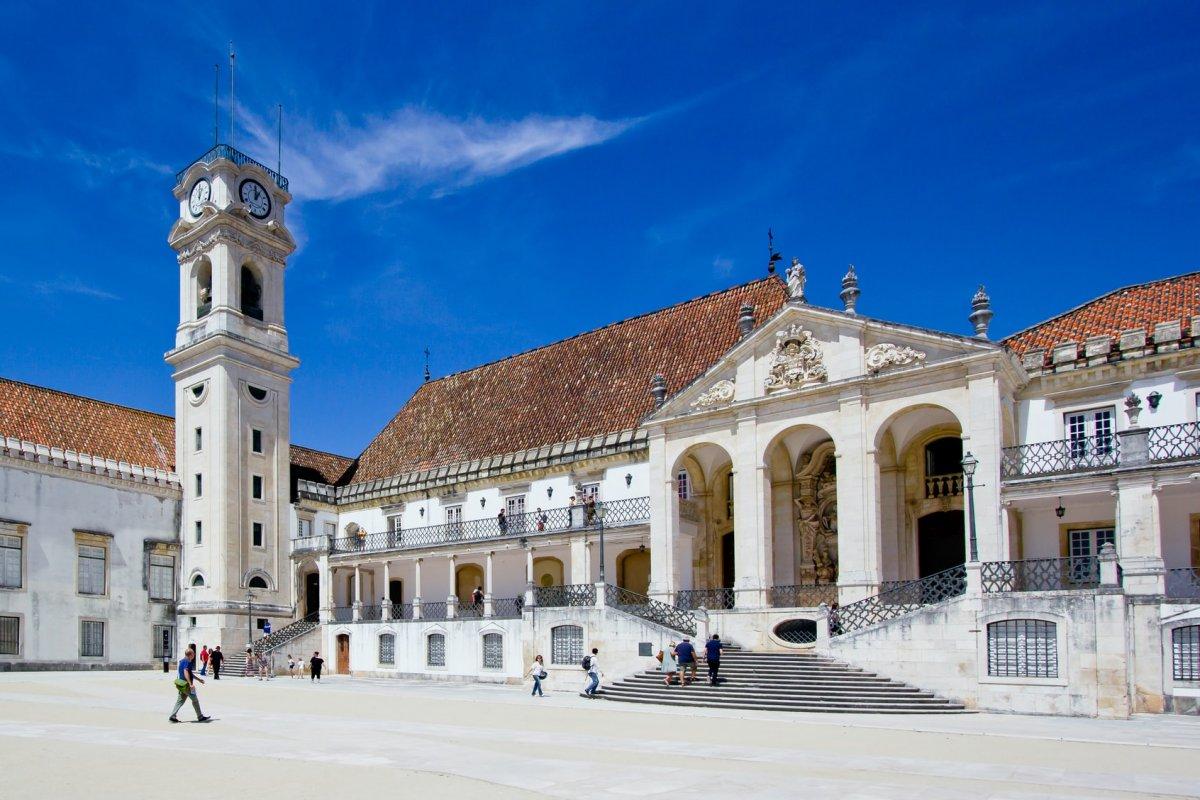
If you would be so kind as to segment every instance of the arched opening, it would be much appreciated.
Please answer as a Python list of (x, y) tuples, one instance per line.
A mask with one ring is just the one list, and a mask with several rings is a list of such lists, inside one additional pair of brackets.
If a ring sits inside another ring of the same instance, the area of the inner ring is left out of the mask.
[(672, 559), (680, 565), (676, 601), (690, 607), (727, 607), (732, 605), (732, 588), (736, 579), (734, 555), (734, 487), (731, 456), (726, 448), (714, 443), (702, 443), (692, 447), (679, 456), (670, 473), (675, 479), (677, 514), (674, 523), (680, 535), (676, 536)]
[(268, 585), (265, 579), (261, 576), (256, 575), (249, 580), (248, 587), (252, 589), (269, 589)]
[(262, 295), (262, 282), (258, 274), (253, 266), (247, 264), (242, 266), (240, 277), (240, 309), (242, 314), (258, 320), (263, 320)]
[(191, 587), (204, 587), (206, 583), (203, 575), (198, 573), (193, 576), (191, 582)]
[(562, 561), (555, 557), (538, 557), (533, 561), (533, 578), (535, 586), (542, 587), (560, 586), (564, 584), (564, 566)]
[(205, 258), (197, 262), (195, 278), (196, 319), (200, 319), (211, 312), (212, 304), (212, 272), (211, 263)]
[[(472, 595), (477, 587), (482, 588), (484, 583), (484, 576), (482, 566), (475, 564), (463, 564), (456, 569), (455, 580), (455, 594), (460, 604), (460, 608), (465, 611), (473, 606)], [(477, 610), (482, 614), (482, 607)]]
[(319, 611), (320, 607), (320, 577), (319, 572), (309, 572), (304, 577), (304, 586), (305, 608), (306, 615), (310, 615)]
[(617, 582), (618, 586), (643, 595), (647, 594), (649, 587), (651, 553), (643, 547), (635, 549), (625, 550), (618, 555), (616, 563), (617, 569)]

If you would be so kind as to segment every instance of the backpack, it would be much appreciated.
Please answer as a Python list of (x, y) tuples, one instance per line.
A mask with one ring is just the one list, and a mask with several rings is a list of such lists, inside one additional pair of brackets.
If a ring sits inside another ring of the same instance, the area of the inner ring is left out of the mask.
[(590, 671), (591, 661), (591, 656), (585, 656), (582, 660), (581, 664), (582, 668), (585, 672)]

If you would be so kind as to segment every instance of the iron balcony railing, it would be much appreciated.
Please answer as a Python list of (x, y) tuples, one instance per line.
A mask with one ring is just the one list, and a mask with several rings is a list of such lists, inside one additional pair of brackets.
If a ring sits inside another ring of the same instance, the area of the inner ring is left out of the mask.
[(279, 629), (255, 641), (253, 645), (254, 651), (260, 653), (269, 652), (298, 637), (310, 631), (320, 624), (320, 612), (314, 612)]
[(443, 620), (447, 618), (447, 609), (448, 605), (446, 601), (422, 601), (420, 605), (420, 613), (422, 620)]
[(816, 608), (822, 603), (830, 606), (837, 601), (837, 586), (832, 584), (812, 585), (787, 585), (773, 587), (770, 591), (770, 601), (772, 606), (778, 608)]
[(966, 565), (959, 565), (917, 580), (905, 582), (872, 596), (831, 611), (829, 619), (831, 635), (843, 635), (885, 621), (899, 617), (916, 610), (964, 594), (966, 590)]
[(210, 164), (219, 159), (223, 158), (231, 161), (238, 166), (253, 165), (263, 170), (276, 184), (281, 190), (288, 191), (289, 185), (288, 180), (277, 172), (256, 161), (230, 145), (224, 144), (217, 144), (194, 161), (186, 168), (176, 173), (176, 183), (182, 181), (188, 169), (196, 163)]
[(1174, 568), (1166, 571), (1166, 598), (1171, 599), (1200, 600), (1200, 570), (1193, 568)]
[(640, 594), (627, 589), (606, 584), (604, 588), (606, 605), (624, 612), (688, 635), (696, 635), (695, 618), (687, 611)]
[(925, 498), (930, 499), (945, 497), (958, 496), (963, 495), (963, 473), (957, 473), (925, 476)]
[(492, 600), (493, 612), (492, 617), (504, 619), (517, 618), (521, 617), (525, 601), (524, 596), (519, 596), (512, 598), (498, 598)]
[(457, 608), (456, 613), (456, 617), (467, 619), (482, 618), (485, 610), (484, 603), (460, 603)]
[(360, 607), (360, 614), (359, 621), (364, 622), (376, 622), (382, 620), (382, 605), (365, 605)]
[(1065, 558), (1031, 559), (1017, 561), (985, 562), (981, 564), (981, 576), (982, 592), (989, 593), (1047, 591), (1093, 589), (1100, 585), (1099, 560), (1094, 556), (1076, 556)]
[(735, 589), (729, 588), (716, 588), (714, 589), (698, 589), (680, 590), (676, 592), (675, 603), (678, 608), (689, 610), (706, 609), (713, 610), (734, 608), (736, 601)]
[(1184, 460), (1200, 458), (1200, 423), (1189, 423), (1161, 426), (1150, 429), (1147, 443), (1149, 460), (1155, 462)]
[(575, 584), (535, 588), (535, 600), (537, 606), (546, 607), (588, 607), (596, 605), (596, 588), (594, 584)]
[(398, 621), (410, 621), (414, 619), (413, 608), (413, 603), (392, 603), (391, 619)]
[(1002, 449), (1001, 476), (1006, 479), (1063, 474), (1117, 466), (1120, 454), (1120, 439), (1113, 434), (1084, 437), (1022, 445)]
[[(597, 528), (600, 523), (599, 514), (584, 506), (578, 505), (531, 512), (504, 518), (503, 522), (497, 517), (436, 525), (404, 530), (396, 530), (332, 539), (330, 553), (376, 552), (427, 547), (450, 543), (464, 543), (575, 530)], [(603, 524), (608, 528), (649, 522), (649, 496), (596, 503), (595, 510), (604, 509)]]
[(353, 621), (353, 611), (352, 607), (346, 606), (340, 606), (332, 608), (332, 618), (334, 622), (341, 623), (349, 623)]

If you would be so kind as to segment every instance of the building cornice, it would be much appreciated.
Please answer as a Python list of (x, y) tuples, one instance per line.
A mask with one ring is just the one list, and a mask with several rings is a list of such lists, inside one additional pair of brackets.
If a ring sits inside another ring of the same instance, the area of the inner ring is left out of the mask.
[(117, 481), (139, 488), (152, 489), (175, 496), (180, 493), (180, 482), (176, 473), (156, 468), (122, 462), (8, 437), (0, 440), (0, 464), (78, 479)]

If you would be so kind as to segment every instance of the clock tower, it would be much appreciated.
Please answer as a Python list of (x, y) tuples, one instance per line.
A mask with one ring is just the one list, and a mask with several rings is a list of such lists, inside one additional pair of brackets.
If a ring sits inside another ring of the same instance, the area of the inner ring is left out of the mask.
[(290, 523), (290, 373), (300, 362), (289, 352), (284, 317), (284, 277), (287, 259), (296, 246), (285, 225), (284, 210), (291, 198), (286, 179), (229, 146), (217, 145), (178, 175), (174, 193), (179, 202), (179, 217), (167, 237), (179, 264), (179, 320), (174, 348), (164, 356), (175, 372), (176, 468), (182, 486), (179, 627), (180, 641), (222, 645), (227, 652), (241, 652), (260, 618), (292, 617), (294, 600), (287, 545)]

